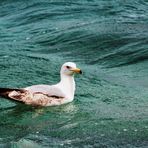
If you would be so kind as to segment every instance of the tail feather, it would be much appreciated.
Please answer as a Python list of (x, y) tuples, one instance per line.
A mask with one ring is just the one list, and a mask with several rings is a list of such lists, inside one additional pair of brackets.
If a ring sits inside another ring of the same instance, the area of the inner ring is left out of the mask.
[(17, 89), (7, 88), (0, 88), (0, 96), (7, 97), (8, 97), (9, 93), (13, 91), (21, 91), (21, 89)]

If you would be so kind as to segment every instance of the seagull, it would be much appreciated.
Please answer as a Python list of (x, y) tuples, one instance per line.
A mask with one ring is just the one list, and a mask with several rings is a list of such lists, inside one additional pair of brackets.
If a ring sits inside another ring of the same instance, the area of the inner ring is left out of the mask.
[(77, 68), (75, 63), (71, 62), (67, 62), (63, 64), (60, 71), (60, 75), (61, 79), (60, 82), (54, 85), (47, 85), (43, 84), (28, 86), (30, 87), (20, 88), (14, 88), (16, 89), (10, 88), (0, 88), (0, 96), (1, 96), (14, 101), (23, 103), (28, 105), (37, 106), (53, 106), (65, 104), (73, 101), (74, 98), (75, 88), (74, 74), (77, 73), (82, 74), (82, 71), (78, 68)]

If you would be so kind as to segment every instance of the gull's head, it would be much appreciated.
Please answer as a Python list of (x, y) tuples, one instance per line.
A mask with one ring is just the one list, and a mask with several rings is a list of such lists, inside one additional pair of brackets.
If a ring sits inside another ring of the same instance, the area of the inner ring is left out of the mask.
[(75, 63), (71, 62), (67, 62), (63, 64), (61, 68), (61, 74), (68, 75), (68, 76), (72, 76), (76, 73), (82, 74), (82, 71), (78, 68), (77, 67)]

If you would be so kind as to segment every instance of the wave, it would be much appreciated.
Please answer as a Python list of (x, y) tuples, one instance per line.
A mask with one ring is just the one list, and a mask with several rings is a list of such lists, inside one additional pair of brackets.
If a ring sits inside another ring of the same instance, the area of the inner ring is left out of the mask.
[(27, 1), (13, 1), (9, 0), (7, 1), (1, 1), (0, 14), (1, 29), (4, 30), (5, 34), (1, 35), (2, 39), (2, 48), (5, 40), (9, 44), (15, 41), (17, 48), (20, 44), (26, 46), (23, 53), (28, 52), (36, 52), (42, 54), (57, 54), (58, 56), (75, 57), (76, 60), (84, 61), (88, 64), (98, 64), (107, 67), (123, 66), (147, 60), (148, 51), (147, 46), (148, 39), (147, 20), (148, 16), (146, 12), (148, 3), (145, 1), (120, 2), (94, 1), (65, 1), (61, 2), (57, 1), (32, 1), (28, 3)]

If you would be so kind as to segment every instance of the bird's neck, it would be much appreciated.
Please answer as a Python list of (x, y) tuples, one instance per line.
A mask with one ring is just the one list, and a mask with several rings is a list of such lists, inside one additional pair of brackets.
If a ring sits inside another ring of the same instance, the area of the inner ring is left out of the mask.
[(62, 90), (64, 93), (65, 94), (66, 94), (67, 99), (71, 100), (72, 101), (74, 99), (75, 85), (74, 77), (72, 76), (65, 75), (61, 75), (61, 80), (59, 84), (62, 89)]

